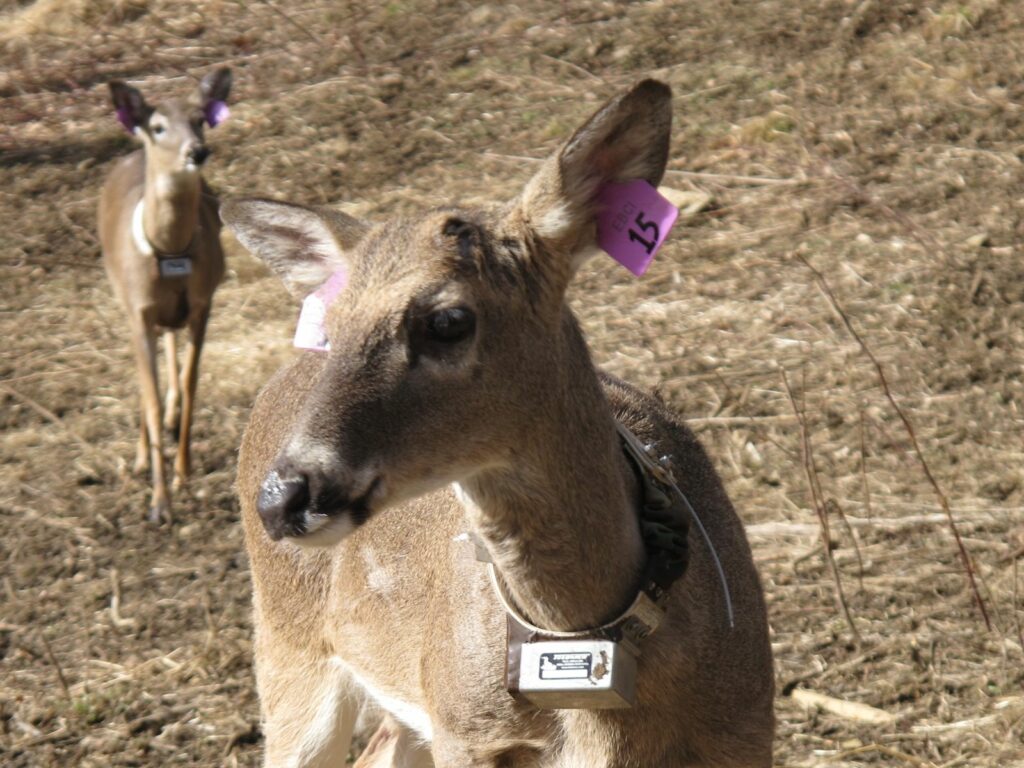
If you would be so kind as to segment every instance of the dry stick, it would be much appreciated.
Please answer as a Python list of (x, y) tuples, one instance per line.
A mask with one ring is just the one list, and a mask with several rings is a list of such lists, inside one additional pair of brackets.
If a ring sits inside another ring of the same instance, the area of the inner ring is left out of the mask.
[[(858, 577), (861, 589), (863, 589), (863, 566), (858, 539), (838, 502), (832, 497), (826, 498), (821, 486), (820, 477), (814, 457), (807, 425), (806, 406), (806, 366), (802, 371), (801, 410), (804, 428), (804, 433), (807, 437), (807, 458), (817, 496), (817, 503), (823, 511), (824, 517), (827, 523), (830, 511), (836, 511), (841, 521), (845, 526), (854, 543), (854, 547), (859, 566)], [(830, 525), (825, 526), (828, 533), (829, 554), (833, 559), (833, 564), (837, 581), (838, 593), (844, 611), (849, 619), (849, 612), (844, 593), (832, 552), (830, 532)], [(854, 625), (853, 630), (855, 638), (859, 641), (860, 637)]]
[(4, 391), (8, 393), (13, 397), (20, 400), (26, 405), (45, 419), (63, 430), (82, 446), (89, 450), (93, 450), (93, 446), (64, 423), (62, 419), (55, 413), (28, 396), (3, 383), (0, 383), (0, 391)]
[(540, 54), (540, 58), (544, 59), (553, 63), (570, 69), (581, 74), (585, 77), (600, 82), (607, 83), (607, 80), (574, 63), (551, 56), (547, 54)]
[(45, 635), (46, 634), (40, 633), (40, 637), (42, 641), (48, 658), (53, 665), (58, 676), (60, 684), (66, 697), (69, 701), (72, 699), (69, 686), (61, 665), (57, 659)]
[(841, 521), (846, 529), (853, 543), (854, 550), (858, 565), (858, 580), (860, 592), (863, 592), (864, 567), (859, 538), (846, 515), (844, 509), (834, 497), (829, 497), (825, 502), (826, 512), (834, 511)]
[(909, 436), (916, 456), (926, 478), (933, 489), (946, 516), (953, 534), (976, 602), (982, 614), (987, 630), (992, 631), (992, 625), (986, 606), (979, 589), (973, 564), (960, 535), (947, 498), (938, 484), (922, 452), (911, 422), (895, 399), (881, 365), (869, 347), (853, 326), (849, 318), (842, 308), (824, 277), (802, 254), (795, 254), (813, 274), (820, 288), (834, 310), (840, 318), (848, 331), (874, 366), (881, 386), (887, 399), (899, 417)]
[(852, 617), (844, 593), (840, 574), (832, 551), (829, 521), (820, 497), (820, 487), (817, 483), (811, 453), (811, 449), (805, 415), (798, 406), (789, 383), (785, 369), (780, 369), (785, 388), (799, 425), (800, 429), (802, 463), (809, 487), (813, 505), (819, 520), (824, 551), (835, 583), (837, 600), (855, 638), (860, 642), (860, 636)]
[[(735, 424), (751, 425), (775, 422), (780, 423), (787, 423), (782, 415), (756, 417), (751, 414), (742, 398), (735, 398), (739, 409), (745, 413), (743, 417), (716, 417), (720, 419), (728, 418), (733, 419), (746, 419), (746, 421), (736, 421)], [(772, 437), (769, 433), (765, 434), (766, 439), (777, 447), (787, 457), (791, 460), (795, 460), (790, 450)], [(716, 368), (712, 373), (725, 389), (728, 397), (734, 398), (732, 388)], [(687, 423), (692, 425), (695, 420), (687, 418)]]
[(902, 761), (920, 768), (939, 768), (933, 763), (928, 761), (881, 744), (876, 744), (865, 745), (841, 752), (833, 755), (834, 758), (840, 759), (873, 752), (877, 752)]
[(276, 13), (283, 17), (287, 21), (308, 37), (315, 43), (322, 46), (324, 41), (317, 36), (307, 28), (298, 22), (288, 14), (282, 10), (271, 0), (262, 0), (263, 3)]
[(812, 179), (788, 179), (731, 174), (677, 170), (671, 169), (665, 171), (665, 175), (673, 175), (685, 178), (694, 178), (726, 182), (726, 181), (758, 186), (795, 186), (810, 183)]
[(1013, 614), (1016, 630), (1021, 649), (1024, 650), (1024, 632), (1022, 629), (1017, 609), (1018, 603), (1018, 567), (1017, 558), (1013, 558)]
[(866, 444), (864, 411), (863, 402), (859, 409), (860, 439), (861, 460), (860, 466), (865, 503), (867, 514), (869, 521), (873, 516), (870, 490), (866, 470)]

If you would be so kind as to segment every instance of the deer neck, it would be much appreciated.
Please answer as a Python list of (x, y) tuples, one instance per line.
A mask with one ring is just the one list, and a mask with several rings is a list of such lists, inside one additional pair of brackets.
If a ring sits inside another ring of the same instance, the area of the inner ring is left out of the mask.
[(521, 446), (513, 465), (480, 471), (456, 487), (477, 536), (481, 539), (510, 595), (528, 620), (547, 629), (567, 631), (596, 627), (619, 616), (636, 595), (645, 558), (638, 520), (638, 485), (632, 468), (621, 449), (614, 418), (576, 322), (566, 310), (561, 349), (565, 358), (547, 391), (549, 398), (534, 411), (545, 414)]
[(166, 171), (147, 161), (142, 220), (143, 232), (147, 241), (154, 250), (160, 253), (174, 254), (183, 252), (187, 249), (194, 238), (198, 222), (201, 183), (198, 171), (183, 170), (177, 171)]

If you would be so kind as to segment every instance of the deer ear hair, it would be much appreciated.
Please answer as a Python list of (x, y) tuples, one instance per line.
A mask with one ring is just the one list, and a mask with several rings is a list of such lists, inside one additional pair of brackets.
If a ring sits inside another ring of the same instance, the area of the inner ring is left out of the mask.
[(331, 209), (312, 208), (286, 202), (255, 198), (225, 200), (220, 209), (220, 217), (247, 250), (262, 261), (279, 276), (293, 295), (302, 298), (328, 279), (333, 273), (350, 271), (348, 251), (362, 238), (368, 228), (363, 222)]
[(671, 90), (665, 83), (647, 79), (609, 101), (579, 127), (554, 155), (549, 158), (526, 186), (513, 207), (513, 213), (541, 244), (548, 266), (563, 274), (565, 284), (587, 256), (595, 252), (595, 217), (601, 188), (608, 183), (644, 180), (657, 188), (667, 163), (671, 131)]
[(154, 109), (147, 104), (139, 90), (119, 80), (115, 80), (108, 83), (113, 103), (115, 107), (118, 120), (129, 132), (134, 134), (137, 129), (145, 127)]
[(205, 116), (206, 122), (210, 127), (214, 127), (227, 119), (230, 113), (226, 102), (231, 89), (233, 77), (230, 69), (225, 67), (206, 73), (199, 85), (200, 104)]

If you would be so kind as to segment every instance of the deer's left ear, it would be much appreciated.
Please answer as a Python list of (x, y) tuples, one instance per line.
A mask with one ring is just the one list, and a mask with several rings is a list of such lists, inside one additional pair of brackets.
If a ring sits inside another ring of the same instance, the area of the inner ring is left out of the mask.
[(141, 91), (119, 80), (115, 80), (108, 83), (108, 85), (119, 122), (133, 135), (137, 129), (145, 127), (154, 110), (146, 103)]
[(204, 76), (199, 86), (200, 105), (206, 117), (207, 123), (212, 127), (224, 121), (228, 115), (227, 100), (232, 86), (232, 71), (225, 67), (213, 71)]
[(606, 104), (579, 128), (567, 142), (549, 159), (529, 182), (512, 208), (513, 225), (525, 226), (540, 246), (537, 253), (544, 261), (538, 268), (555, 271), (556, 283), (566, 285), (582, 262), (595, 251), (595, 217), (599, 192), (605, 184), (643, 179), (656, 188), (663, 176), (668, 156), (671, 126), (671, 90), (666, 84), (653, 80), (644, 80)]

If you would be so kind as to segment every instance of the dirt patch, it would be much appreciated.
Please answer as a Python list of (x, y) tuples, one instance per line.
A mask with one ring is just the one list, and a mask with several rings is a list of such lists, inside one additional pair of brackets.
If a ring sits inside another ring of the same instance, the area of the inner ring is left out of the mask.
[[(746, 522), (770, 602), (779, 687), (779, 766), (987, 766), (1024, 764), (1024, 703), (1017, 563), (1024, 551), (1024, 356), (1024, 273), (1018, 245), (1024, 230), (1021, 188), (1024, 9), (1008, 2), (719, 2), (455, 4), (399, 1), (382, 4), (133, 1), (0, 3), (0, 203), (8, 226), (0, 229), (0, 377), (0, 558), (0, 758), (5, 765), (257, 765), (261, 741), (252, 675), (249, 578), (232, 487), (237, 446), (255, 392), (287, 357), (296, 308), (283, 289), (231, 241), (228, 278), (218, 294), (201, 376), (193, 484), (176, 498), (176, 524), (158, 532), (143, 525), (148, 485), (127, 472), (136, 434), (137, 397), (124, 320), (100, 269), (94, 217), (97, 190), (111, 163), (133, 146), (109, 109), (104, 81), (128, 77), (155, 98), (180, 92), (216, 64), (236, 69), (231, 121), (213, 131), (209, 180), (225, 194), (260, 194), (342, 205), (370, 218), (439, 203), (508, 197), (595, 104), (638, 76), (654, 74), (674, 86), (676, 120), (668, 185), (710, 193), (714, 203), (680, 227), (645, 279), (635, 281), (607, 260), (586, 268), (572, 297), (600, 364), (634, 383), (654, 387), (701, 432)], [(911, 421), (929, 470), (952, 506), (994, 627), (986, 631), (937, 496), (872, 365), (824, 294), (808, 264), (821, 272), (853, 326), (876, 356), (896, 400)], [(820, 541), (816, 506), (828, 514), (834, 555), (856, 634), (845, 619)], [(880, 723), (800, 697), (797, 688), (871, 706), (893, 716)]]

